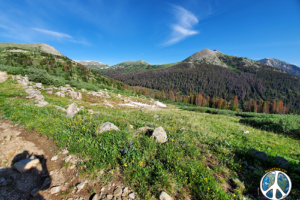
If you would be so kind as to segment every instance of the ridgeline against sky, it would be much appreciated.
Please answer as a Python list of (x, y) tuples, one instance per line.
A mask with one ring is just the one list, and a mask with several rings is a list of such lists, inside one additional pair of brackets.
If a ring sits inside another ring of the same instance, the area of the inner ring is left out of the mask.
[(185, 58), (202, 49), (216, 49), (230, 55), (246, 57), (255, 60), (265, 57), (270, 58), (276, 58), (283, 61), (300, 66), (300, 58), (298, 54), (300, 50), (300, 41), (299, 37), (300, 31), (300, 4), (298, 0), (281, 1), (225, 0), (197, 0), (179, 1), (175, 0), (163, 1), (159, 0), (147, 1), (126, 1), (122, 0), (100, 1), (93, 0), (89, 1), (81, 1), (77, 0), (71, 1), (62, 0), (44, 1), (40, 0), (32, 1), (24, 1), (20, 0), (12, 1), (0, 0), (0, 42), (33, 43), (42, 42), (53, 46), (60, 52), (74, 60), (95, 60), (109, 65), (113, 65), (130, 60), (143, 60), (152, 64), (174, 63)]

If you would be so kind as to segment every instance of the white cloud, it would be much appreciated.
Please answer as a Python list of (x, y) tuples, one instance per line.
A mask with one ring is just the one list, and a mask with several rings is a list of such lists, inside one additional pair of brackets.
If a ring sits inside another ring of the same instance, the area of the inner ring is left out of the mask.
[(166, 46), (174, 44), (180, 41), (189, 36), (194, 35), (200, 33), (197, 31), (192, 29), (194, 25), (198, 23), (199, 21), (195, 15), (189, 11), (180, 6), (178, 6), (172, 5), (175, 16), (177, 20), (177, 23), (171, 25), (172, 31), (171, 37), (168, 41), (164, 43), (164, 46)]
[(46, 34), (56, 37), (61, 38), (72, 38), (72, 36), (68, 35), (68, 34), (56, 32), (42, 29), (36, 28), (32, 28), (32, 29), (40, 32)]

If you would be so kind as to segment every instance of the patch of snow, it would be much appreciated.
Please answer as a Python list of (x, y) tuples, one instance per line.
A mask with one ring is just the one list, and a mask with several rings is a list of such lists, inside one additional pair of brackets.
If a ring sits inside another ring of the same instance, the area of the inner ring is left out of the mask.
[(166, 105), (158, 101), (156, 103), (157, 106), (162, 107), (168, 107)]

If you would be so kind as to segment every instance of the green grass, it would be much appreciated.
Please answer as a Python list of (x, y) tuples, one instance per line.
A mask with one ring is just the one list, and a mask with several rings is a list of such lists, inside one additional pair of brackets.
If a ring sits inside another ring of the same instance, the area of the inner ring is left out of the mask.
[[(188, 110), (163, 109), (159, 110), (118, 110), (98, 108), (99, 113), (91, 115), (86, 112), (81, 112), (71, 119), (66, 117), (65, 114), (51, 106), (40, 108), (34, 106), (32, 101), (25, 99), (13, 97), (24, 93), (24, 89), (10, 80), (0, 84), (0, 104), (1, 118), (8, 119), (15, 123), (21, 124), (28, 130), (35, 130), (54, 139), (57, 146), (63, 148), (67, 147), (71, 154), (75, 154), (81, 159), (77, 166), (81, 176), (92, 179), (96, 178), (102, 169), (106, 171), (99, 180), (106, 184), (114, 178), (114, 174), (107, 173), (107, 171), (119, 168), (124, 178), (126, 184), (131, 186), (141, 199), (150, 199), (152, 195), (158, 197), (162, 189), (177, 199), (184, 199), (185, 195), (190, 194), (196, 199), (210, 200), (215, 199), (229, 200), (242, 198), (242, 194), (249, 193), (255, 192), (264, 171), (273, 167), (272, 160), (277, 156), (281, 156), (287, 159), (291, 164), (289, 174), (293, 182), (293, 189), (299, 196), (299, 178), (295, 175), (300, 173), (297, 162), (300, 158), (299, 140), (285, 136), (247, 126), (239, 122), (241, 118), (229, 112), (229, 115), (211, 114), (204, 112), (192, 112)], [(143, 134), (135, 134), (135, 130), (126, 129), (129, 124), (139, 128), (144, 126), (148, 123), (153, 123), (155, 128), (161, 126), (166, 130), (168, 137), (168, 142), (164, 144), (158, 144), (147, 135)], [(113, 131), (96, 134), (97, 127), (105, 122), (113, 122), (121, 131)], [(249, 152), (252, 148), (266, 152), (270, 159), (268, 163), (250, 157)], [(243, 161), (247, 161), (249, 165), (257, 167), (257, 173), (246, 173), (242, 166)], [(66, 98), (55, 97), (55, 101), (49, 102), (58, 105), (58, 101), (64, 106), (67, 102)], [(235, 188), (229, 184), (231, 177), (243, 181)], [(222, 189), (224, 185), (233, 190), (229, 193)], [(249, 130), (250, 134), (242, 134), (240, 130)], [(153, 120), (155, 114), (159, 115), (158, 121)]]

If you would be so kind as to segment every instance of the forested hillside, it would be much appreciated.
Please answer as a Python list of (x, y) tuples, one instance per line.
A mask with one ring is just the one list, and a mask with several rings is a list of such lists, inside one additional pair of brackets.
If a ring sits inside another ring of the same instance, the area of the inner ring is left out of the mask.
[(257, 100), (281, 100), (291, 108), (299, 110), (300, 108), (300, 80), (299, 78), (272, 67), (261, 64), (261, 66), (249, 66), (245, 67), (238, 57), (223, 57), (222, 61), (231, 67), (227, 68), (208, 64), (186, 63), (180, 63), (174, 66), (166, 68), (162, 68), (154, 70), (142, 70), (124, 74), (111, 70), (104, 72), (108, 76), (133, 86), (139, 86), (166, 91), (171, 90), (186, 95), (196, 92), (196, 93), (200, 92), (205, 96), (223, 98), (229, 101), (236, 95), (241, 102), (241, 107), (244, 101), (249, 101), (251, 98)]

